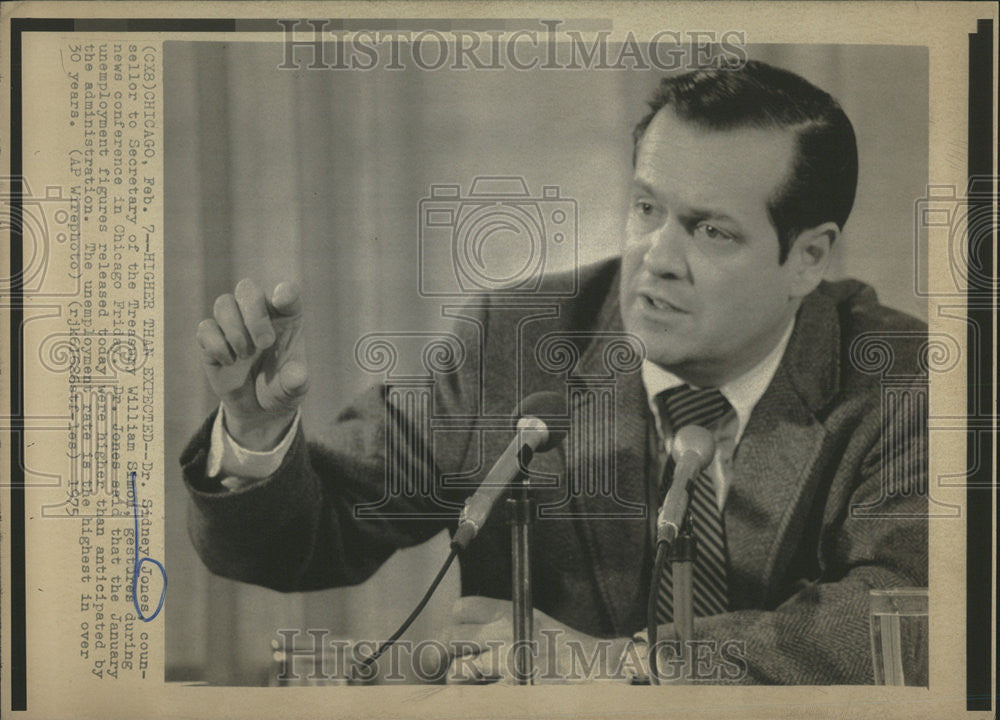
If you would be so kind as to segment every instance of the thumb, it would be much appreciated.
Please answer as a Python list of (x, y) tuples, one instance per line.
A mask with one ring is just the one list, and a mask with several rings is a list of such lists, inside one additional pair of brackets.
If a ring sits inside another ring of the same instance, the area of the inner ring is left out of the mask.
[(290, 360), (280, 368), (275, 379), (277, 382), (268, 387), (268, 382), (265, 373), (258, 373), (256, 380), (258, 398), (267, 398), (268, 402), (261, 402), (262, 407), (268, 410), (274, 410), (296, 406), (298, 402), (307, 392), (309, 383), (308, 372), (304, 363), (296, 360)]
[(296, 360), (291, 360), (280, 369), (278, 379), (281, 390), (285, 397), (290, 400), (294, 400), (305, 394), (308, 389), (308, 372), (304, 363)]

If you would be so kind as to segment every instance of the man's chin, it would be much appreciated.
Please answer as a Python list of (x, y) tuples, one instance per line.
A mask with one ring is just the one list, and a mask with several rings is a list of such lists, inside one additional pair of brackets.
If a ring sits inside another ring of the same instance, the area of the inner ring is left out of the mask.
[(690, 343), (686, 341), (688, 333), (683, 332), (684, 328), (666, 328), (659, 324), (653, 322), (647, 317), (640, 314), (631, 314), (623, 320), (626, 331), (637, 337), (644, 345), (646, 353), (646, 359), (672, 372), (674, 367), (683, 366), (691, 360)]
[(685, 363), (682, 359), (671, 356), (656, 355), (648, 354), (646, 359), (650, 362), (667, 371), (679, 376), (683, 374)]
[(684, 353), (678, 352), (679, 348), (675, 345), (672, 347), (665, 347), (666, 343), (664, 343), (662, 338), (656, 338), (657, 342), (653, 343), (639, 335), (646, 348), (646, 359), (664, 369), (676, 373), (677, 370), (682, 370), (687, 363), (688, 359)]

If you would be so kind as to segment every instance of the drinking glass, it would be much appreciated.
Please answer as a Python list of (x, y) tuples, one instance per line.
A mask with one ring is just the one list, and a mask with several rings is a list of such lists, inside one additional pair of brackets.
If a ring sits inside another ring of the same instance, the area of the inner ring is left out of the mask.
[(928, 597), (927, 588), (909, 588), (870, 590), (870, 628), (875, 685), (928, 686)]

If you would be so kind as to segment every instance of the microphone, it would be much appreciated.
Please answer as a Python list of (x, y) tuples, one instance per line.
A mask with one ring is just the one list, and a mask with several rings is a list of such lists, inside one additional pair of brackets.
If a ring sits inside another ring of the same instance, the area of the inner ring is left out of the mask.
[(670, 544), (676, 539), (688, 507), (691, 484), (711, 463), (715, 450), (715, 442), (710, 432), (700, 426), (689, 425), (680, 429), (675, 435), (672, 453), (675, 463), (673, 479), (657, 519), (657, 544), (664, 543)]
[(539, 392), (529, 396), (514, 410), (515, 435), (473, 495), (467, 499), (459, 518), (459, 523), (451, 543), (453, 548), (464, 550), (483, 526), (497, 500), (511, 483), (523, 476), (523, 470), (531, 460), (535, 452), (544, 452), (558, 445), (566, 435), (566, 430), (553, 421), (558, 418), (565, 418), (565, 397), (553, 392)]

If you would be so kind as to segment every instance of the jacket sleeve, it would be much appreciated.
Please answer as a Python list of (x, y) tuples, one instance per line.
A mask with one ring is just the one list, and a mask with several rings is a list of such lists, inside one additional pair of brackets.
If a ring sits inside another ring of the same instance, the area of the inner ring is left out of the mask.
[[(437, 489), (441, 474), (460, 468), (469, 444), (470, 432), (452, 431), (437, 445), (404, 409), (393, 403), (385, 383), (368, 389), (339, 415), (330, 433), (320, 442), (307, 441), (301, 424), (278, 470), (269, 478), (237, 491), (225, 491), (217, 479), (205, 476), (213, 416), (206, 421), (180, 457), (190, 497), (188, 527), (192, 542), (206, 566), (216, 574), (282, 591), (301, 591), (356, 584), (368, 579), (396, 549), (418, 544), (455, 525), (461, 498), (443, 499), (443, 493), (407, 492), (406, 485), (418, 486), (421, 478), (429, 478)], [(472, 323), (460, 323), (456, 333), (464, 347), (465, 362), (434, 374), (432, 405), (434, 414), (475, 416), (482, 336)], [(378, 507), (374, 513), (357, 513), (365, 505)], [(401, 486), (390, 492), (390, 477)], [(392, 456), (387, 458), (386, 445), (391, 444)]]
[[(741, 610), (695, 620), (695, 639), (704, 646), (703, 653), (725, 660), (717, 671), (706, 670), (706, 680), (750, 684), (870, 684), (874, 682), (869, 624), (869, 590), (879, 588), (928, 586), (928, 486), (926, 405), (916, 402), (888, 408), (877, 440), (868, 449), (849, 487), (831, 492), (819, 551), (820, 577), (814, 581), (799, 580), (799, 589), (773, 609)], [(658, 654), (661, 670), (672, 661), (670, 647)], [(674, 637), (671, 625), (658, 627), (658, 639)], [(915, 384), (909, 397), (926, 396), (926, 385)]]

